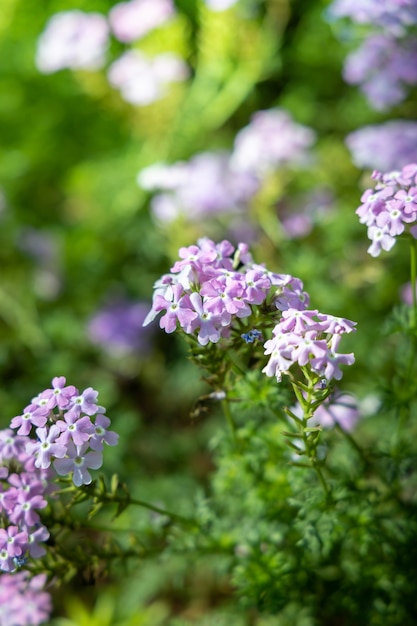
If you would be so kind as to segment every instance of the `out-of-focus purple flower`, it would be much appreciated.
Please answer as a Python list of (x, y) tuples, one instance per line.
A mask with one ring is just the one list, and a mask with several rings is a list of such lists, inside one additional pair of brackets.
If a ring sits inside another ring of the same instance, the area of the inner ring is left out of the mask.
[(278, 214), (283, 228), (287, 237), (295, 239), (307, 236), (311, 231), (315, 223), (323, 216), (329, 213), (334, 199), (330, 191), (322, 188), (312, 189), (309, 194), (301, 196), (297, 198), (287, 200), (278, 206)]
[[(412, 306), (413, 301), (412, 288), (411, 282), (407, 283), (401, 287), (400, 292), (400, 297), (402, 302), (410, 306)], [(417, 288), (417, 282), (416, 284), (416, 290)]]
[(417, 6), (414, 0), (335, 0), (328, 9), (328, 13), (329, 17), (334, 18), (348, 17), (355, 22), (362, 24), (368, 24), (381, 27), (388, 31), (397, 35), (402, 35), (407, 26), (417, 23)]
[(320, 405), (309, 422), (309, 426), (321, 425), (325, 428), (331, 428), (338, 424), (344, 430), (348, 432), (352, 431), (360, 418), (360, 414), (357, 400), (353, 395), (346, 393), (336, 393), (329, 396), (324, 403)]
[(49, 619), (52, 608), (50, 594), (44, 591), (47, 581), (46, 575), (42, 574), (31, 578), (29, 572), (24, 571), (11, 574), (4, 574), (0, 576), (0, 622), (1, 626), (9, 626), (24, 625), (39, 626), (45, 623)]
[(189, 74), (188, 67), (182, 59), (173, 53), (164, 53), (151, 58), (136, 50), (129, 50), (116, 60), (110, 67), (108, 71), (108, 78), (111, 85), (119, 90), (123, 99), (132, 104), (140, 106), (146, 106), (160, 99), (166, 94), (168, 86), (172, 83), (185, 81)]
[(417, 122), (406, 120), (392, 120), (382, 124), (365, 126), (349, 134), (345, 140), (347, 146), (351, 153), (354, 164), (360, 168), (376, 169), (380, 171), (390, 171), (404, 166), (408, 163), (417, 162)]
[(232, 167), (243, 171), (247, 171), (261, 175), (284, 165), (300, 165), (308, 162), (308, 151), (315, 139), (315, 133), (309, 128), (294, 122), (289, 113), (281, 109), (272, 109), (257, 112), (253, 115), (249, 125), (238, 132), (235, 140), (233, 154), (231, 160)]
[(204, 0), (205, 3), (210, 10), (217, 11), (222, 11), (226, 10), (235, 4), (239, 0)]
[(343, 73), (345, 80), (349, 83), (359, 85), (372, 107), (377, 110), (383, 111), (400, 102), (405, 98), (408, 85), (415, 85), (417, 81), (417, 43), (414, 37), (410, 35), (399, 40), (385, 34), (374, 34), (365, 39), (361, 46), (347, 56), (345, 61)]
[(139, 39), (155, 28), (163, 24), (167, 21), (174, 15), (175, 9), (172, 0), (132, 0), (129, 2), (123, 2), (115, 5), (111, 10), (109, 14), (109, 20), (111, 28), (116, 38), (125, 43), (129, 43)]
[(149, 305), (141, 302), (130, 302), (126, 300), (116, 300), (98, 311), (90, 320), (87, 327), (87, 331), (90, 341), (100, 346), (106, 351), (117, 356), (122, 356), (130, 353), (145, 354), (150, 350), (151, 331), (144, 329), (142, 325), (149, 309)]
[(139, 185), (148, 190), (162, 190), (166, 193), (158, 193), (152, 200), (151, 206), (154, 213), (159, 220), (168, 222), (173, 220), (181, 214), (192, 220), (197, 220), (204, 216), (214, 216), (220, 214), (236, 214), (246, 209), (250, 200), (259, 188), (259, 181), (253, 174), (239, 171), (231, 166), (229, 153), (225, 152), (219, 153), (204, 152), (195, 156), (187, 162), (181, 162), (170, 165), (156, 164), (142, 170), (139, 174), (137, 180)]
[(36, 65), (42, 73), (53, 73), (65, 68), (94, 70), (103, 66), (108, 46), (109, 28), (105, 17), (98, 13), (85, 13), (79, 10), (71, 10), (58, 13), (52, 16), (47, 24), (45, 29), (39, 37), (36, 56)]

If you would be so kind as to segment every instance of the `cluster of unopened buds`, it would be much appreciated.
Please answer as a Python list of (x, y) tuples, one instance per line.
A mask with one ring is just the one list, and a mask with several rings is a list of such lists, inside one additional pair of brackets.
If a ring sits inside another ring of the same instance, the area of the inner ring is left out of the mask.
[(55, 377), (52, 382), (52, 388), (45, 390), (32, 400), (22, 413), (11, 420), (10, 428), (0, 431), (0, 571), (11, 572), (23, 565), (29, 557), (39, 558), (46, 553), (42, 543), (49, 539), (49, 531), (41, 522), (38, 511), (47, 506), (46, 496), (53, 494), (54, 488), (53, 483), (58, 476), (72, 475), (73, 482), (77, 487), (91, 483), (92, 477), (89, 470), (101, 468), (103, 444), (117, 445), (118, 435), (108, 429), (111, 420), (104, 415), (105, 409), (97, 404), (98, 392), (90, 387), (80, 393), (73, 385), (67, 386), (65, 377)]
[(389, 251), (394, 245), (398, 235), (408, 232), (417, 239), (417, 164), (408, 164), (399, 171), (394, 171), (383, 174), (378, 171), (373, 171), (372, 178), (377, 181), (374, 189), (367, 189), (361, 197), (362, 204), (356, 211), (361, 223), (365, 224), (368, 228), (368, 236), (372, 243), (368, 249), (368, 253), (376, 258), (382, 250)]
[[(176, 262), (169, 273), (156, 282), (152, 308), (144, 323), (148, 324), (161, 312), (160, 327), (170, 334), (179, 328), (187, 334), (195, 337), (200, 345), (205, 345), (230, 337), (232, 330), (239, 331), (239, 335), (247, 344), (263, 340), (263, 332), (277, 323), (272, 331), (273, 337), (264, 343), (265, 355), (272, 355), (263, 371), (267, 376), (275, 376), (279, 382), (295, 363), (302, 367), (308, 364), (313, 372), (328, 380), (342, 378), (340, 364), (351, 365), (354, 361), (354, 354), (338, 354), (338, 348), (342, 334), (353, 332), (355, 323), (338, 317), (322, 314), (315, 310), (306, 310), (309, 303), (309, 296), (303, 289), (303, 281), (288, 274), (277, 274), (260, 265), (254, 263), (246, 245), (241, 243), (235, 248), (228, 240), (217, 244), (206, 238), (198, 240), (197, 245), (179, 249), (181, 260)], [(239, 322), (245, 318), (249, 331), (242, 333)], [(256, 316), (257, 329), (251, 328), (251, 316)], [(261, 304), (264, 310), (260, 315)]]

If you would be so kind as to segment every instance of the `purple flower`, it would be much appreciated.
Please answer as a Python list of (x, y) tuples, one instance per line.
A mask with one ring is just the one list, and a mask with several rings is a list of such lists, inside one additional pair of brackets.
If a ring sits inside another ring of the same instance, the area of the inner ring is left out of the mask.
[(204, 301), (200, 294), (195, 292), (190, 295), (190, 300), (197, 314), (196, 318), (191, 321), (185, 332), (192, 333), (196, 330), (198, 330), (198, 342), (202, 345), (206, 345), (210, 342), (216, 343), (220, 338), (222, 326), (227, 326), (231, 318), (230, 314), (224, 313), (221, 315), (212, 314), (207, 307), (207, 301)]
[(20, 556), (26, 549), (28, 541), (28, 534), (24, 531), (19, 531), (19, 528), (16, 526), (10, 526), (6, 528), (8, 529), (0, 528), (0, 549), (6, 549), (10, 557)]
[(417, 161), (417, 122), (409, 120), (391, 120), (383, 124), (366, 126), (351, 133), (347, 136), (345, 142), (351, 153), (353, 162), (357, 167), (375, 169), (382, 171), (389, 171), (413, 162)]
[(109, 30), (105, 17), (98, 13), (87, 13), (77, 10), (70, 10), (53, 15), (47, 24), (46, 28), (39, 38), (36, 59), (36, 64), (39, 70), (44, 73), (52, 73), (65, 68), (93, 70), (102, 67), (105, 61), (105, 56), (107, 51)]
[(94, 430), (94, 427), (90, 419), (90, 417), (86, 416), (79, 417), (73, 414), (66, 413), (64, 416), (64, 420), (58, 420), (56, 423), (61, 433), (56, 440), (57, 443), (67, 445), (71, 439), (74, 443), (74, 444), (79, 446), (88, 441)]
[(58, 426), (54, 424), (49, 429), (45, 428), (37, 428), (36, 433), (38, 438), (38, 442), (31, 442), (27, 444), (27, 452), (30, 454), (34, 454), (36, 458), (35, 465), (38, 468), (46, 469), (50, 466), (52, 457), (63, 458), (66, 453), (66, 446), (55, 442), (60, 434), (60, 430)]
[(46, 527), (42, 525), (40, 525), (30, 532), (28, 532), (28, 549), (29, 553), (32, 558), (40, 558), (46, 554), (46, 550), (41, 544), (49, 538), (50, 534)]
[(67, 410), (67, 415), (73, 415), (79, 417), (82, 412), (90, 416), (94, 415), (100, 408), (97, 404), (98, 392), (91, 387), (87, 387), (80, 395), (73, 396), (70, 405)]
[(196, 155), (187, 162), (176, 163), (169, 165), (156, 164), (142, 170), (137, 177), (138, 184), (147, 190), (164, 192), (155, 195), (151, 202), (152, 209), (157, 218), (162, 221), (169, 222), (182, 215), (193, 221), (206, 217), (210, 217), (224, 214), (229, 215), (235, 215), (247, 210), (250, 201), (259, 188), (259, 180), (253, 174), (240, 171), (233, 167), (230, 160), (230, 154), (226, 152), (216, 153), (205, 152)]
[(40, 398), (47, 399), (48, 401), (46, 406), (50, 411), (56, 407), (62, 410), (68, 407), (72, 398), (78, 393), (74, 386), (65, 386), (66, 382), (65, 377), (61, 376), (59, 377), (54, 377), (52, 381), (52, 389), (47, 389), (40, 394)]
[(281, 321), (274, 327), (272, 339), (266, 341), (264, 345), (266, 355), (270, 355), (270, 359), (262, 371), (269, 377), (275, 376), (279, 382), (283, 374), (287, 374), (291, 367), (297, 363), (301, 367), (308, 366), (318, 375), (330, 380), (334, 378), (338, 380), (343, 376), (339, 366), (343, 364), (350, 365), (354, 363), (354, 354), (339, 354), (337, 350), (342, 335), (354, 331), (355, 322), (319, 313), (317, 310), (299, 312), (299, 310), (290, 309), (283, 312)]
[(47, 580), (46, 574), (42, 574), (31, 578), (28, 571), (10, 574), (4, 574), (0, 576), (0, 622), (1, 626), (39, 626), (49, 620), (50, 614), (52, 609), (50, 595), (44, 590)]
[(123, 299), (118, 299), (105, 306), (94, 314), (89, 321), (87, 327), (87, 333), (90, 341), (102, 347), (106, 352), (119, 356), (125, 356), (132, 353), (145, 354), (150, 350), (150, 344), (151, 332), (144, 330), (143, 325), (149, 305), (142, 302), (133, 302)]
[(162, 296), (157, 296), (154, 302), (154, 311), (167, 311), (160, 319), (160, 327), (168, 333), (174, 332), (177, 328), (178, 323), (182, 328), (186, 329), (193, 320), (197, 318), (197, 314), (194, 310), (189, 296), (184, 293), (184, 289), (182, 285), (178, 284), (173, 286), (170, 292), (172, 298), (171, 302)]
[[(161, 312), (165, 312), (159, 325), (168, 332), (172, 332), (179, 327), (187, 334), (195, 334), (200, 344), (205, 345), (209, 342), (218, 342), (220, 338), (228, 336), (235, 318), (250, 318), (254, 305), (262, 305), (268, 298), (277, 309), (305, 309), (308, 302), (308, 296), (303, 290), (302, 282), (292, 276), (270, 272), (263, 266), (254, 264), (246, 244), (239, 244), (236, 248), (226, 240), (216, 244), (208, 238), (201, 238), (196, 245), (180, 248), (179, 253), (180, 259), (172, 266), (170, 275), (166, 275), (156, 282), (152, 308), (145, 320), (144, 324), (148, 324)], [(239, 271), (233, 268), (239, 266)]]
[(296, 123), (286, 111), (279, 109), (270, 109), (272, 110), (259, 111), (254, 114), (249, 124), (238, 133), (235, 140), (234, 149), (231, 161), (232, 166), (238, 170), (262, 175), (283, 166), (305, 164), (308, 160), (308, 151), (315, 139), (315, 134), (311, 129)]
[(98, 414), (95, 420), (94, 429), (93, 435), (89, 441), (89, 444), (92, 450), (100, 452), (103, 450), (103, 442), (111, 446), (117, 445), (119, 436), (118, 434), (112, 431), (107, 430), (110, 425), (110, 419), (106, 416), (102, 414)]
[(405, 232), (409, 232), (413, 237), (417, 237), (415, 230), (417, 215), (417, 164), (410, 164), (405, 166), (399, 171), (393, 171), (383, 174), (377, 171), (373, 172), (373, 178), (377, 181), (375, 190), (367, 189), (361, 198), (362, 203), (356, 211), (361, 223), (365, 224), (368, 228), (368, 236), (372, 243), (368, 249), (368, 253), (376, 258), (382, 250), (389, 251), (394, 245), (396, 241), (395, 237)]
[(383, 111), (402, 101), (406, 95), (408, 85), (413, 85), (417, 83), (417, 44), (413, 36), (397, 40), (393, 37), (383, 34), (376, 34), (368, 37), (359, 48), (347, 56), (344, 67), (344, 77), (347, 82), (353, 84), (358, 84), (367, 97), (370, 104), (376, 110)]
[(32, 425), (39, 427), (45, 426), (47, 421), (47, 417), (49, 413), (47, 406), (41, 407), (35, 404), (29, 404), (24, 410), (23, 414), (15, 417), (11, 420), (10, 427), (14, 429), (19, 428), (17, 432), (18, 435), (28, 435), (32, 429)]
[(348, 17), (355, 22), (362, 24), (369, 24), (373, 26), (379, 26), (396, 35), (400, 36), (404, 33), (407, 26), (417, 23), (417, 7), (413, 1), (407, 0), (335, 0), (328, 9), (328, 15), (332, 18), (337, 18)]
[(32, 495), (23, 491), (18, 491), (16, 501), (13, 510), (8, 514), (11, 521), (21, 526), (23, 525), (28, 529), (36, 524), (39, 524), (40, 520), (37, 510), (45, 508), (47, 506), (47, 502), (40, 493)]
[(352, 431), (356, 425), (360, 417), (357, 399), (353, 395), (345, 393), (335, 393), (328, 397), (323, 404), (320, 405), (309, 422), (309, 426), (314, 426), (319, 424), (325, 428), (332, 428), (337, 423), (342, 429), (348, 432)]
[(112, 31), (119, 40), (125, 43), (129, 43), (139, 39), (155, 28), (163, 24), (173, 16), (175, 11), (172, 0), (132, 0), (129, 2), (122, 2), (114, 6), (110, 11), (109, 16), (109, 20)]
[(64, 476), (73, 473), (73, 482), (78, 487), (84, 484), (91, 484), (92, 478), (89, 469), (99, 469), (102, 465), (102, 454), (97, 451), (88, 451), (88, 442), (80, 446), (76, 446), (70, 441), (67, 448), (67, 457), (54, 460), (54, 468), (59, 475)]
[(129, 50), (116, 60), (110, 67), (108, 71), (108, 78), (111, 85), (119, 90), (123, 99), (132, 104), (140, 106), (146, 106), (162, 98), (166, 93), (168, 86), (172, 83), (184, 81), (188, 76), (188, 69), (184, 61), (179, 57), (172, 53), (161, 54), (152, 58), (148, 57), (138, 50)]

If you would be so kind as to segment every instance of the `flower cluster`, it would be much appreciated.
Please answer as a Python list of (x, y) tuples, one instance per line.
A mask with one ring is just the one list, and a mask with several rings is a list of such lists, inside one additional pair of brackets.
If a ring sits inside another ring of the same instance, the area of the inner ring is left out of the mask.
[(417, 84), (417, 45), (414, 36), (398, 39), (390, 35), (382, 34), (375, 34), (368, 37), (359, 48), (348, 55), (345, 61), (343, 76), (347, 83), (359, 85), (374, 110), (383, 111), (403, 101), (406, 96), (408, 87)]
[(382, 124), (365, 126), (349, 134), (346, 138), (345, 142), (351, 153), (353, 162), (357, 167), (375, 169), (385, 172), (398, 168), (417, 161), (417, 122), (408, 120), (391, 120)]
[[(22, 413), (12, 419), (9, 429), (0, 431), (0, 514), (5, 526), (0, 529), (0, 570), (11, 572), (23, 564), (28, 556), (37, 558), (46, 553), (41, 544), (50, 537), (47, 528), (41, 523), (38, 511), (47, 506), (46, 496), (51, 492), (52, 482), (57, 475), (64, 476), (72, 473), (74, 485), (90, 484), (92, 478), (89, 470), (101, 468), (103, 444), (116, 445), (119, 436), (108, 429), (111, 421), (104, 414), (104, 408), (96, 404), (98, 393), (90, 387), (81, 393), (73, 386), (66, 386), (65, 377), (55, 377), (52, 381), (52, 388), (45, 390), (35, 397)], [(30, 435), (35, 431), (36, 440)]]
[[(417, 23), (417, 5), (415, 0), (366, 0), (335, 0), (327, 12), (330, 19), (348, 17), (355, 23), (369, 25), (368, 33), (360, 46), (347, 56), (344, 67), (344, 77), (347, 82), (359, 85), (371, 105), (374, 109), (383, 111), (405, 99), (409, 86), (417, 84), (417, 72), (416, 68), (417, 48), (414, 35), (409, 29)], [(357, 41), (357, 33), (353, 37)]]
[(329, 15), (336, 18), (347, 17), (360, 24), (369, 24), (383, 28), (398, 35), (403, 34), (407, 26), (417, 23), (417, 6), (414, 0), (335, 0), (329, 8)]
[(280, 382), (283, 374), (287, 374), (292, 366), (297, 364), (301, 367), (310, 366), (311, 370), (328, 381), (334, 379), (339, 380), (343, 376), (339, 365), (350, 365), (354, 363), (354, 354), (338, 354), (339, 344), (343, 334), (354, 331), (355, 323), (346, 319), (320, 313), (316, 310), (303, 310), (290, 309), (282, 312), (282, 319), (273, 330), (273, 337), (265, 342), (265, 354), (271, 356), (263, 371), (269, 377), (275, 376)]
[[(52, 16), (38, 40), (36, 63), (39, 70), (44, 73), (52, 73), (66, 68), (71, 69), (96, 70), (101, 68), (106, 64), (111, 32), (120, 42), (130, 44), (140, 39), (150, 31), (163, 25), (176, 13), (172, 0), (132, 0), (117, 4), (111, 9), (108, 16), (97, 13), (86, 13), (79, 10), (63, 11)], [(181, 58), (170, 52), (150, 57), (135, 48), (130, 47), (108, 67), (108, 80), (111, 86), (119, 90), (123, 99), (131, 104), (145, 106), (163, 97), (169, 84), (185, 80), (189, 75), (188, 67)]]
[(395, 237), (407, 231), (417, 239), (417, 164), (410, 164), (403, 167), (401, 171), (393, 171), (385, 174), (375, 171), (372, 176), (376, 183), (375, 189), (367, 189), (361, 197), (362, 204), (356, 211), (361, 223), (365, 224), (368, 228), (368, 236), (372, 243), (368, 249), (368, 253), (375, 257), (379, 255), (382, 249), (388, 251), (393, 247), (396, 241)]
[(46, 575), (42, 574), (30, 578), (29, 572), (20, 572), (12, 575), (3, 573), (0, 577), (0, 626), (38, 626), (46, 622), (49, 618), (51, 610), (51, 599), (49, 594), (44, 590), (46, 582)]
[[(345, 319), (320, 313), (316, 310), (305, 310), (310, 300), (300, 280), (290, 275), (272, 273), (263, 266), (254, 263), (245, 244), (238, 244), (237, 249), (228, 240), (217, 244), (205, 237), (199, 240), (197, 245), (179, 249), (181, 260), (175, 263), (170, 272), (156, 282), (152, 308), (145, 320), (145, 326), (161, 313), (160, 327), (170, 334), (180, 328), (186, 333), (195, 337), (200, 345), (217, 342), (222, 338), (229, 338), (233, 330), (247, 345), (263, 340), (263, 332), (272, 327), (276, 318), (280, 320), (273, 330), (273, 337), (264, 343), (265, 354), (271, 356), (263, 371), (268, 376), (275, 376), (279, 382), (293, 365), (309, 366), (313, 372), (327, 380), (342, 378), (341, 365), (351, 365), (354, 361), (354, 354), (339, 354), (338, 349), (342, 335), (354, 331), (355, 323)], [(257, 328), (252, 328), (251, 317), (255, 310)], [(247, 331), (242, 333), (242, 318), (247, 318)]]
[(204, 216), (211, 216), (224, 213), (233, 214), (239, 213), (247, 207), (251, 199), (259, 188), (259, 181), (253, 174), (238, 171), (232, 168), (230, 162), (230, 156), (227, 152), (215, 153), (206, 152), (195, 155), (187, 162), (179, 162), (171, 165), (157, 164), (151, 165), (140, 172), (137, 179), (139, 185), (144, 189), (151, 191), (163, 190), (152, 198), (151, 207), (155, 216), (162, 221), (170, 222), (183, 213), (189, 220), (197, 220)]
[(254, 174), (262, 175), (284, 165), (294, 165), (306, 163), (308, 159), (308, 151), (315, 139), (315, 134), (313, 130), (294, 121), (289, 113), (282, 109), (275, 109), (258, 111), (253, 114), (249, 124), (238, 132), (234, 144), (233, 154), (231, 159), (232, 167), (242, 171), (248, 171)]
[(10, 429), (0, 431), (0, 514), (5, 526), (0, 528), (0, 571), (12, 572), (25, 563), (27, 557), (39, 558), (45, 554), (45, 549), (41, 544), (49, 538), (49, 533), (46, 527), (41, 523), (38, 511), (46, 507), (45, 491), (52, 472), (35, 467), (35, 458), (25, 450), (30, 441), (27, 436), (18, 436)]
[(238, 244), (237, 248), (227, 241), (216, 244), (208, 238), (201, 238), (196, 245), (179, 249), (181, 260), (176, 262), (169, 273), (156, 282), (152, 308), (144, 323), (148, 324), (161, 312), (160, 326), (168, 333), (172, 333), (179, 327), (187, 334), (196, 336), (201, 345), (218, 342), (220, 338), (229, 336), (233, 322), (237, 319), (250, 317), (253, 311), (252, 306), (264, 304), (272, 290), (271, 303), (273, 310), (304, 309), (308, 303), (308, 296), (303, 290), (303, 285), (300, 280), (289, 275), (279, 274), (268, 271), (265, 267), (254, 263), (245, 244)]
[(158, 219), (169, 222), (183, 214), (190, 220), (200, 219), (203, 215), (236, 214), (248, 208), (252, 199), (259, 190), (263, 179), (272, 171), (279, 167), (303, 164), (308, 163), (308, 150), (316, 137), (312, 130), (293, 121), (289, 113), (280, 108), (256, 112), (248, 125), (239, 131), (236, 137), (232, 151), (214, 153), (206, 152), (195, 155), (187, 162), (179, 162), (169, 165), (156, 163), (140, 171), (137, 178), (138, 185), (146, 190), (159, 192), (151, 200), (151, 209)]

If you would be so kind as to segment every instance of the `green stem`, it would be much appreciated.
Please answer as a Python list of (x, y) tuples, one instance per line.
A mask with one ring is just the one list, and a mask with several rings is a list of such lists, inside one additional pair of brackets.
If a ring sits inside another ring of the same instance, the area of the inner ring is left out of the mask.
[(310, 378), (307, 371), (304, 373), (309, 384), (305, 387), (306, 393), (306, 397), (302, 394), (299, 383), (295, 381), (292, 382), (293, 389), (303, 411), (303, 416), (301, 420), (299, 419), (294, 420), (296, 423), (303, 440), (309, 459), (311, 465), (314, 469), (326, 495), (326, 499), (330, 497), (330, 490), (320, 466), (316, 455), (317, 443), (317, 439), (311, 441), (312, 433), (308, 434), (308, 421), (312, 416), (318, 405), (316, 391), (313, 386), (316, 384), (316, 379)]
[(140, 506), (149, 510), (153, 512), (170, 518), (181, 523), (197, 527), (198, 525), (196, 521), (192, 519), (188, 518), (161, 508), (144, 501), (138, 499), (130, 498), (130, 497), (126, 499), (114, 497), (113, 495), (106, 495), (99, 498), (103, 501), (131, 505)]
[(320, 481), (326, 495), (326, 497), (330, 497), (330, 490), (325, 479), (321, 469), (319, 465), (315, 462), (314, 464), (314, 468)]
[(412, 311), (411, 328), (414, 329), (417, 327), (417, 287), (416, 283), (417, 277), (417, 241), (413, 236), (410, 240), (410, 272), (411, 280), (412, 302)]
[(335, 421), (335, 425), (339, 433), (341, 433), (348, 442), (349, 442), (359, 455), (364, 463), (365, 464), (369, 463), (368, 462), (368, 461), (363, 450), (356, 441), (350, 433), (343, 429), (339, 423)]
[(230, 410), (229, 404), (227, 398), (222, 400), (222, 408), (225, 416), (234, 442), (237, 449), (239, 446), (239, 442), (237, 434), (237, 428)]

